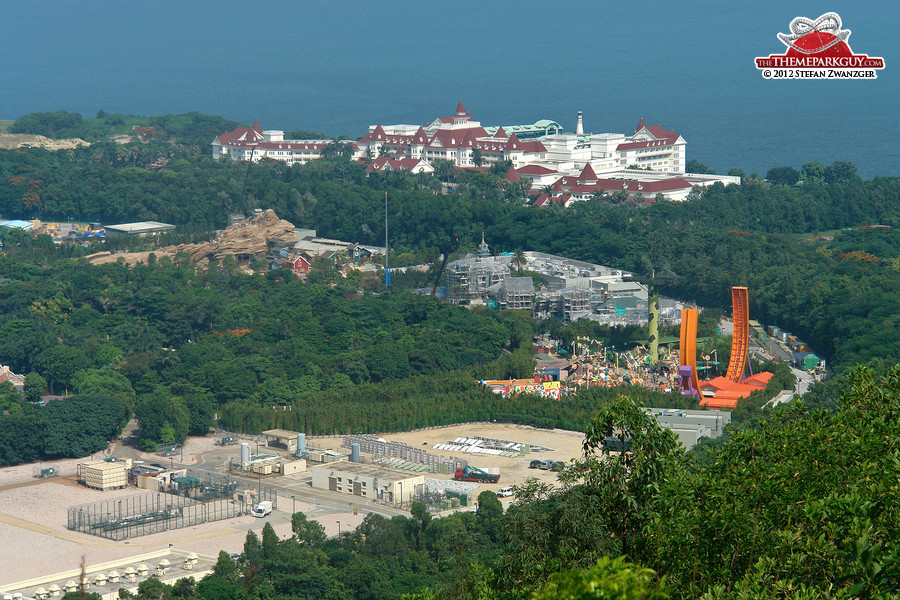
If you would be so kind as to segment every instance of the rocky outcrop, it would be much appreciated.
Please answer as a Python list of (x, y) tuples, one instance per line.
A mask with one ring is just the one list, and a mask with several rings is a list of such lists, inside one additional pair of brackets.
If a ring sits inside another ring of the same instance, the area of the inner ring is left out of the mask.
[(52, 139), (40, 135), (0, 133), (0, 148), (5, 149), (14, 149), (28, 146), (33, 147), (40, 147), (51, 151), (76, 148), (80, 146), (90, 146), (90, 143), (78, 138), (66, 139)]
[[(180, 253), (188, 253), (192, 262), (200, 266), (205, 266), (212, 260), (219, 261), (226, 256), (233, 255), (236, 259), (263, 258), (268, 250), (267, 241), (271, 239), (295, 240), (293, 224), (278, 217), (273, 210), (267, 210), (257, 214), (218, 233), (214, 239), (208, 242), (164, 247), (154, 251), (157, 259), (167, 256), (173, 258)], [(149, 251), (138, 253), (100, 253), (86, 257), (92, 264), (99, 264), (122, 261), (129, 266), (142, 262), (146, 263), (149, 259)]]

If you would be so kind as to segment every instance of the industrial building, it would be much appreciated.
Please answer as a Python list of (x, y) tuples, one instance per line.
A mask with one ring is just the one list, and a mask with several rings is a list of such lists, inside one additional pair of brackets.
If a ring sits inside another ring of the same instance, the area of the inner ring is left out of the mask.
[(306, 446), (304, 434), (291, 431), (277, 429), (263, 432), (265, 439), (265, 447), (274, 447), (286, 450), (286, 456), (276, 453), (261, 453), (257, 446), (257, 453), (252, 455), (249, 442), (240, 443), (240, 456), (230, 458), (229, 463), (229, 470), (255, 474), (259, 476), (288, 475), (306, 471), (307, 465), (308, 450)]
[(424, 494), (425, 475), (387, 469), (372, 465), (366, 465), (348, 462), (312, 467), (312, 484), (313, 488), (357, 496), (373, 500), (378, 500), (391, 504), (403, 504), (411, 502), (415, 496)]
[(682, 447), (688, 450), (697, 444), (702, 437), (713, 439), (720, 436), (731, 421), (731, 413), (726, 411), (713, 411), (676, 409), (644, 408), (645, 412), (656, 417), (657, 422), (663, 427), (669, 429), (677, 434)]

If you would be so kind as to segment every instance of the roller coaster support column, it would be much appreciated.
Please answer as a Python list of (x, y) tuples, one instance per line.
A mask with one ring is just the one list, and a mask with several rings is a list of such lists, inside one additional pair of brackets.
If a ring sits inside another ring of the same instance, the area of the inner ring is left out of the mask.
[(649, 316), (648, 324), (649, 334), (648, 338), (649, 342), (649, 362), (651, 367), (655, 367), (659, 361), (658, 339), (659, 337), (659, 294), (655, 286), (651, 288), (651, 294), (648, 308)]

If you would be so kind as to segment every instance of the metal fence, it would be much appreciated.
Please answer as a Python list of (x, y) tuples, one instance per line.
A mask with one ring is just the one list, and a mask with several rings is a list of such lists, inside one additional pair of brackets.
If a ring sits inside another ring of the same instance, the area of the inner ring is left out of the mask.
[(388, 442), (371, 435), (352, 435), (343, 437), (342, 446), (348, 448), (352, 448), (352, 444), (356, 443), (360, 444), (360, 451), (373, 455), (373, 461), (380, 463), (391, 462), (384, 459), (400, 459), (413, 463), (424, 464), (430, 473), (448, 472), (452, 473), (455, 469), (464, 467), (469, 463), (465, 460), (452, 457), (439, 456), (401, 442)]
[(266, 500), (273, 502), (273, 506), (277, 508), (277, 493), (272, 487), (265, 486), (233, 492), (231, 497), (214, 499), (202, 502), (193, 498), (160, 492), (133, 496), (72, 507), (68, 509), (68, 529), (117, 541), (231, 518), (247, 514), (258, 502)]

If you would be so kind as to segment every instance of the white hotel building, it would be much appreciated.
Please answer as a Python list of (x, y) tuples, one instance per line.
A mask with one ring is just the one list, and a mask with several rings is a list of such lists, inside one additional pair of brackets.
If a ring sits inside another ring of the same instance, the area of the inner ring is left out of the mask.
[[(656, 125), (647, 125), (642, 117), (633, 134), (611, 133), (585, 134), (579, 111), (575, 133), (562, 133), (560, 124), (545, 119), (532, 125), (485, 127), (474, 120), (460, 101), (453, 116), (438, 118), (426, 125), (372, 125), (367, 134), (351, 145), (354, 159), (400, 157), (404, 161), (389, 166), (417, 165), (417, 171), (430, 172), (426, 167), (438, 159), (448, 160), (458, 168), (471, 168), (509, 160), (513, 166), (506, 178), (515, 182), (528, 177), (533, 191), (553, 187), (554, 191), (541, 196), (536, 204), (543, 207), (552, 202), (565, 204), (619, 191), (648, 200), (661, 196), (673, 200), (684, 200), (695, 186), (706, 186), (716, 182), (741, 183), (737, 177), (686, 174), (686, 142), (678, 133)], [(228, 156), (234, 161), (268, 158), (300, 165), (322, 156), (322, 150), (334, 140), (284, 140), (282, 131), (261, 129), (257, 120), (252, 127), (242, 127), (219, 136), (212, 142), (214, 159)], [(375, 170), (384, 170), (380, 164)]]

